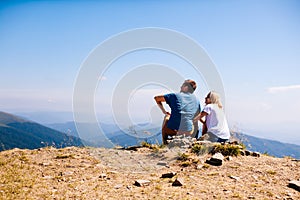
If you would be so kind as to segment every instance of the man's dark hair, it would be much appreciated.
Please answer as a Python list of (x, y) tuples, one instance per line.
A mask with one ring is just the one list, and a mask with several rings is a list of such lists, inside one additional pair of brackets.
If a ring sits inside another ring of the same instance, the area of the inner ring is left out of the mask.
[(188, 86), (188, 92), (193, 93), (196, 89), (197, 87), (196, 82), (190, 79), (186, 79), (188, 80), (185, 80), (184, 84)]

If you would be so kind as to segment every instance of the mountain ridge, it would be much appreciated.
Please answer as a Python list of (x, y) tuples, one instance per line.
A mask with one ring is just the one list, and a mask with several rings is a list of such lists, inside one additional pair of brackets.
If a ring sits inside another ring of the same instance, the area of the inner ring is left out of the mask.
[[(3, 112), (0, 111), (0, 150), (10, 149), (15, 147), (33, 149), (48, 146), (62, 147), (69, 146), (82, 146), (105, 147), (107, 140), (96, 135), (89, 135), (89, 131), (84, 132), (84, 136), (80, 138), (77, 132), (75, 122), (49, 124), (45, 126), (12, 114)], [(160, 127), (143, 130), (144, 127), (137, 128), (135, 127), (129, 127), (128, 130), (121, 130), (116, 124), (101, 124), (101, 127), (105, 133), (104, 136), (114, 144), (120, 146), (126, 147), (140, 144), (140, 142), (145, 141), (153, 144), (157, 144), (161, 143)], [(248, 150), (255, 151), (268, 154), (273, 156), (280, 157), (290, 156), (299, 159), (300, 157), (300, 145), (285, 143), (274, 140), (265, 139), (252, 136), (242, 133), (232, 132), (233, 136), (245, 144)], [(88, 131), (89, 125), (90, 124), (86, 123), (85, 125)]]
[(47, 146), (54, 146), (58, 148), (69, 146), (84, 146), (80, 138), (73, 137), (66, 134), (34, 122), (12, 114), (4, 112), (0, 112), (0, 150), (5, 150), (15, 148), (35, 149)]
[[(247, 134), (234, 131), (231, 131), (232, 137), (237, 139), (246, 145), (246, 148), (251, 151), (255, 151), (268, 154), (272, 156), (280, 157), (291, 156), (300, 159), (300, 145), (293, 144), (267, 139), (251, 136)], [(119, 129), (114, 128), (116, 125), (106, 124), (104, 130), (107, 136), (111, 141), (117, 145), (123, 146), (127, 146), (136, 145), (141, 141), (140, 135), (129, 134)], [(76, 135), (76, 128), (73, 122), (68, 122), (69, 125), (73, 123), (73, 127), (66, 125), (65, 127), (66, 123), (58, 123), (54, 126), (50, 124), (47, 125), (52, 128), (60, 128), (57, 130), (64, 132), (67, 130), (71, 131), (71, 133)], [(146, 142), (155, 143), (161, 143), (161, 138), (160, 127), (156, 127), (158, 128), (153, 128), (150, 132), (155, 133), (151, 135), (156, 136)], [(110, 132), (109, 127), (114, 127)]]

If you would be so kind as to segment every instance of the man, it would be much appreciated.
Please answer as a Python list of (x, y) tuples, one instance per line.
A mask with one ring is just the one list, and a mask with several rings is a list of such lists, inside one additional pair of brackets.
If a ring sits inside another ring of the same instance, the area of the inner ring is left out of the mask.
[[(163, 95), (155, 96), (154, 98), (158, 105), (161, 110), (165, 116), (162, 128), (162, 138), (163, 144), (167, 144), (168, 136), (181, 135), (186, 135), (198, 137), (198, 122), (193, 124), (193, 118), (201, 111), (200, 104), (196, 97), (193, 93), (197, 87), (195, 81), (189, 79), (185, 80), (181, 87), (180, 93), (172, 93)], [(162, 102), (166, 102), (171, 109), (171, 113), (167, 112), (163, 106)]]

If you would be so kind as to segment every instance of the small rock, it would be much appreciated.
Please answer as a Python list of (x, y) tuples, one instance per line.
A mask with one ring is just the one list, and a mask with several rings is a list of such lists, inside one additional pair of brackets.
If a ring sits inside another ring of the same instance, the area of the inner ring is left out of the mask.
[(226, 194), (232, 193), (231, 192), (231, 191), (226, 189), (225, 189), (222, 191)]
[(167, 140), (168, 144), (168, 148), (171, 148), (178, 147), (182, 149), (186, 149), (190, 147), (193, 143), (193, 138), (188, 136), (189, 137), (185, 137), (184, 135), (177, 135), (179, 136), (174, 136), (173, 135), (172, 140)]
[(292, 188), (300, 192), (300, 181), (290, 181), (288, 185), (288, 187)]
[(43, 176), (43, 179), (52, 179), (54, 177), (50, 176)]
[(208, 145), (212, 144), (212, 142), (207, 140), (201, 141), (201, 140), (194, 143), (195, 144), (204, 145)]
[(101, 174), (100, 173), (99, 178), (103, 179), (107, 177), (107, 175), (105, 174)]
[(142, 187), (146, 186), (150, 184), (150, 181), (148, 180), (136, 180), (134, 184), (135, 186)]
[(240, 180), (240, 178), (236, 176), (229, 176), (230, 178), (236, 180), (236, 181)]
[(255, 199), (255, 197), (253, 196), (248, 196), (248, 199)]
[(43, 162), (45, 163), (40, 163), (40, 165), (45, 166), (49, 166), (51, 164), (47, 162)]
[(276, 199), (280, 199), (282, 198), (278, 195), (276, 195), (275, 197)]
[(252, 152), (251, 151), (245, 150), (245, 154), (246, 156), (250, 156)]
[(125, 187), (129, 190), (133, 189), (132, 188), (132, 187), (128, 185)]
[(114, 187), (115, 189), (119, 189), (123, 186), (121, 185), (115, 185)]
[(227, 157), (226, 158), (227, 161), (232, 161), (234, 159), (230, 156), (229, 156)]
[(105, 165), (101, 164), (96, 164), (96, 167), (101, 168), (105, 168)]
[(188, 195), (194, 196), (194, 193), (190, 192), (187, 192), (187, 196)]
[(65, 176), (69, 176), (73, 175), (74, 172), (70, 171), (67, 171), (62, 174)]
[(116, 171), (108, 171), (108, 173), (114, 174), (118, 174), (120, 172)]
[(252, 156), (256, 157), (260, 157), (260, 153), (258, 152), (252, 152)]
[(167, 166), (167, 163), (162, 161), (159, 161), (157, 164), (157, 165), (162, 166)]
[(143, 147), (141, 146), (130, 146), (124, 149), (126, 150), (133, 151), (138, 151), (136, 150)]
[(161, 178), (171, 178), (175, 176), (176, 174), (176, 172), (172, 172), (168, 173), (162, 174)]
[(224, 159), (224, 157), (221, 153), (217, 153), (213, 155), (210, 159), (206, 160), (206, 163), (216, 166), (221, 166)]
[(300, 159), (294, 159), (291, 161), (300, 162)]
[(202, 165), (197, 165), (196, 169), (199, 170), (203, 168), (205, 166), (201, 164)]
[(178, 178), (172, 183), (172, 186), (183, 186), (183, 180)]
[(232, 141), (229, 141), (229, 144), (238, 145), (239, 145), (239, 142), (236, 140)]

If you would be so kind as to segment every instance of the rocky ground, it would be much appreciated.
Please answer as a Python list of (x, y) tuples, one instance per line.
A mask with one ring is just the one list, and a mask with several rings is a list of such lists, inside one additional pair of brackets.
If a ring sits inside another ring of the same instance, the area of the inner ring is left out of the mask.
[[(234, 156), (223, 162), (221, 166), (210, 165), (204, 162), (212, 155), (206, 154), (200, 156), (190, 153), (184, 153), (183, 149), (173, 148), (137, 148), (133, 150), (93, 148), (78, 148), (74, 147), (59, 149), (49, 147), (35, 150), (24, 150), (16, 149), (0, 152), (0, 199), (121, 199), (221, 199), (300, 199), (300, 192), (288, 186), (289, 182), (293, 180), (300, 181), (300, 162), (292, 158), (276, 158), (265, 155), (259, 157), (247, 156)], [(181, 186), (172, 186), (177, 178)], [(162, 178), (162, 174), (175, 176), (168, 178)]]

